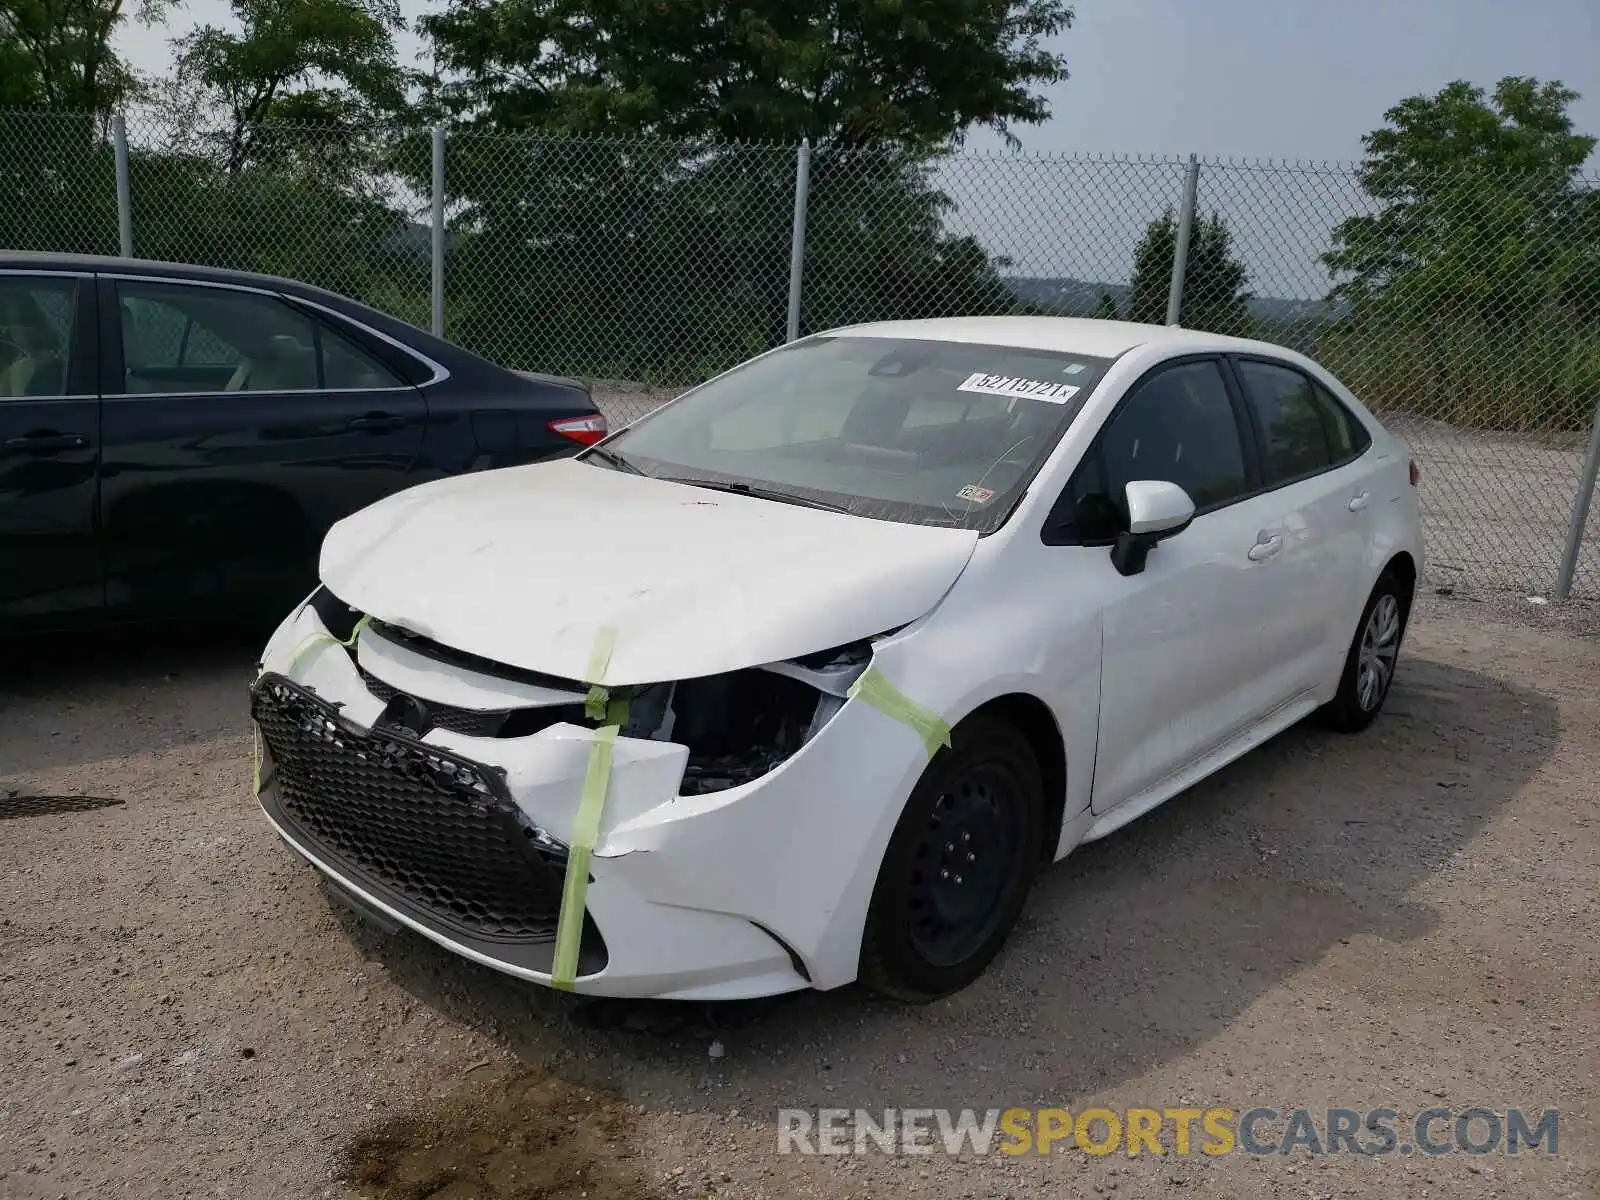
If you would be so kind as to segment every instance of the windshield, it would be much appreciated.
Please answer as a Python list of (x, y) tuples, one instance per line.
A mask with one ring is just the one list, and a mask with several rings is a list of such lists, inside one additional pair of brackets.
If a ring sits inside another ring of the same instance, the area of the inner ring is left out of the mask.
[(993, 531), (1003, 523), (1038, 468), (1111, 363), (1109, 358), (931, 340), (835, 336), (810, 338), (737, 368), (693, 390), (610, 439), (603, 448), (613, 465), (663, 477), (829, 507), (876, 519)]

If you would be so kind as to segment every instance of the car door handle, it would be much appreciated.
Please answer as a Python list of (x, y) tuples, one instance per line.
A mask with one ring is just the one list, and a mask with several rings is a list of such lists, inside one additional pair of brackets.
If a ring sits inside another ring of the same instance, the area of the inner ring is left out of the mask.
[(1370, 502), (1370, 491), (1363, 491), (1350, 499), (1348, 506), (1350, 511), (1357, 512), (1362, 510), (1367, 507)]
[(1247, 557), (1253, 561), (1261, 561), (1267, 559), (1281, 550), (1283, 543), (1283, 537), (1277, 533), (1260, 539), (1247, 553)]
[(41, 454), (86, 448), (89, 444), (88, 439), (79, 435), (50, 432), (40, 432), (7, 439), (3, 444), (5, 450), (12, 452), (26, 454)]
[(409, 423), (405, 418), (388, 413), (372, 412), (348, 421), (346, 428), (353, 431), (388, 432), (400, 429)]

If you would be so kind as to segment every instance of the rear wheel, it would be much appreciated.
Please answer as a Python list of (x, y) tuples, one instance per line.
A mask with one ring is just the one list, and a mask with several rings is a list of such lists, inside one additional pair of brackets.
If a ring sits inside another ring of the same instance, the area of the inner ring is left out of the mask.
[(1391, 571), (1385, 571), (1377, 582), (1364, 610), (1348, 653), (1337, 696), (1322, 710), (1323, 719), (1334, 728), (1350, 732), (1362, 730), (1371, 724), (1381, 709), (1391, 687), (1405, 630), (1411, 596), (1403, 582)]
[(913, 791), (892, 836), (877, 879), (864, 934), (859, 976), (869, 988), (897, 999), (921, 1003), (954, 993), (977, 977), (999, 951), (1016, 920), (1040, 862), (1044, 804), (1041, 771), (1028, 739), (1010, 724), (981, 715), (965, 722), (952, 733), (952, 747), (936, 756)]

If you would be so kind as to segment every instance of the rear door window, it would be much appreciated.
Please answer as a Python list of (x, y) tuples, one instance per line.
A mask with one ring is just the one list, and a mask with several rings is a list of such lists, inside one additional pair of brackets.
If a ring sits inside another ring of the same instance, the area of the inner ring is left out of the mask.
[(0, 401), (11, 399), (63, 397), (66, 393), (77, 305), (77, 279), (63, 277), (13, 275), (0, 277)]
[(324, 321), (317, 325), (324, 388), (333, 389), (382, 389), (408, 386), (391, 369), (366, 350)]
[(1307, 375), (1287, 365), (1252, 359), (1236, 360), (1240, 379), (1261, 435), (1264, 476), (1268, 487), (1283, 484), (1347, 463), (1363, 452), (1371, 441), (1364, 427), (1334, 398)]
[(315, 332), (311, 319), (273, 296), (204, 286), (123, 280), (118, 283), (125, 394), (181, 394), (313, 390), (318, 387), (319, 368)]

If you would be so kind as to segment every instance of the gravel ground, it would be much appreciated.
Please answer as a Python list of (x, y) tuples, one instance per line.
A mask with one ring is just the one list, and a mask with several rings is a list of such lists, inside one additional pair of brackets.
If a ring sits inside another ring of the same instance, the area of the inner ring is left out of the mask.
[[(270, 835), (250, 796), (245, 691), (255, 640), (190, 645), (77, 643), (0, 668), (0, 1196), (567, 1198), (1144, 1196), (1600, 1196), (1600, 906), (1599, 902), (1600, 650), (1593, 611), (1427, 598), (1387, 712), (1373, 729), (1353, 739), (1298, 727), (1154, 813), (1047, 872), (1008, 948), (983, 980), (953, 999), (921, 1008), (898, 1008), (850, 989), (768, 1005), (680, 1010), (640, 1004), (604, 1014), (630, 1028), (587, 1028), (558, 998), (464, 963), (413, 937), (386, 938), (330, 906), (313, 877)], [(1050, 1156), (816, 1158), (775, 1153), (780, 1107), (1177, 1106), (1209, 1107), (1560, 1107), (1560, 1154), (1447, 1158)]]

